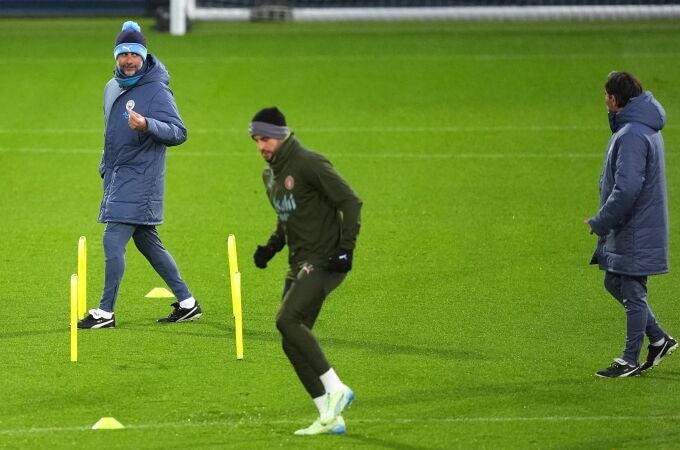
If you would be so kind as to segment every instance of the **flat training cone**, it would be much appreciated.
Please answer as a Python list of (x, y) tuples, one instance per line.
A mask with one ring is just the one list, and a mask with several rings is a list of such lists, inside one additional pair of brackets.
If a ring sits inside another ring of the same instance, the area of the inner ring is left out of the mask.
[(150, 298), (174, 298), (174, 295), (169, 291), (165, 288), (153, 288), (150, 292), (145, 295), (145, 297)]
[(112, 417), (103, 417), (93, 425), (91, 429), (122, 429), (125, 427), (118, 421)]

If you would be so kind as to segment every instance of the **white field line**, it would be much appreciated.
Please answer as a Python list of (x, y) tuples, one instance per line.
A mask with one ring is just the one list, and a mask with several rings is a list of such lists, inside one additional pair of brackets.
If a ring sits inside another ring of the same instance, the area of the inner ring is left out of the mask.
[[(328, 127), (318, 128), (304, 127), (300, 128), (296, 127), (293, 131), (301, 133), (328, 133), (332, 134), (337, 133), (441, 133), (491, 132), (512, 132), (517, 131), (540, 132), (590, 130), (594, 131), (603, 130), (601, 126), (566, 125), (562, 126), (542, 125), (533, 126), (515, 125), (500, 125), (498, 126), (475, 126), (471, 127), (461, 126), (405, 127)], [(246, 127), (241, 128), (225, 128), (221, 129), (207, 128), (201, 128), (191, 129), (190, 132), (201, 134), (220, 133), (229, 133), (242, 134), (247, 133)], [(607, 132), (606, 126), (603, 132)]]
[[(309, 127), (297, 128), (293, 131), (301, 133), (434, 133), (494, 132), (520, 131), (539, 132), (566, 131), (578, 131), (587, 130), (608, 132), (606, 126), (584, 125), (500, 125), (498, 126), (476, 126), (472, 127), (460, 126), (405, 127), (323, 127), (315, 128)], [(103, 128), (79, 129), (61, 129), (55, 128), (33, 129), (22, 129), (0, 128), (0, 134), (58, 134), (103, 134)], [(241, 127), (213, 128), (189, 128), (189, 133), (204, 134), (238, 134), (247, 136), (247, 126)]]
[[(607, 126), (589, 125), (501, 125), (497, 126), (443, 126), (421, 127), (343, 127), (295, 128), (294, 132), (305, 133), (333, 134), (350, 133), (438, 133), (515, 132), (551, 132), (574, 131), (600, 131), (604, 134), (609, 134)], [(34, 129), (20, 129), (0, 128), (0, 134), (38, 135), (96, 134), (103, 135), (103, 128), (85, 129), (58, 129), (54, 128)], [(218, 128), (189, 128), (189, 134), (234, 134), (247, 136), (247, 126), (242, 127)], [(680, 128), (680, 125), (668, 125), (663, 130)]]
[[(501, 125), (496, 126), (465, 127), (461, 126), (405, 127), (348, 127), (304, 128), (296, 129), (302, 133), (356, 134), (363, 133), (472, 133), (511, 132), (537, 132), (592, 131), (603, 131), (603, 126), (562, 125), (548, 126), (525, 126)], [(602, 158), (601, 152), (569, 152), (554, 154), (536, 152), (512, 153), (393, 153), (376, 152), (333, 154), (333, 157), (341, 157), (383, 159), (541, 159), (579, 159)], [(101, 154), (101, 149), (38, 147), (0, 147), (0, 153), (39, 153), (62, 154)], [(36, 135), (101, 134), (101, 129), (0, 129), (0, 134)], [(248, 152), (225, 151), (212, 149), (204, 151), (187, 151), (170, 149), (169, 156), (200, 157), (228, 156), (233, 157), (250, 156)], [(245, 128), (235, 128), (204, 128), (190, 129), (190, 134), (232, 134), (245, 135)], [(666, 128), (680, 128), (680, 126), (672, 126)]]
[[(553, 60), (601, 59), (601, 54), (587, 53), (556, 53), (522, 54), (509, 53), (497, 54), (482, 54), (448, 53), (446, 54), (419, 54), (373, 55), (369, 54), (359, 55), (311, 55), (269, 56), (221, 57), (167, 57), (163, 59), (169, 63), (192, 64), (207, 64), (218, 63), (227, 64), (256, 63), (262, 61), (275, 61), (279, 64), (295, 64), (309, 62), (328, 62), (333, 63), (342, 62), (383, 61), (403, 60), (410, 61), (430, 61), (434, 62), (450, 60), (469, 60), (481, 62), (488, 62), (514, 60), (540, 60), (544, 59)], [(653, 52), (645, 53), (625, 52), (617, 56), (621, 58), (645, 59), (652, 58), (677, 58), (680, 54), (676, 52)]]
[[(535, 417), (451, 417), (438, 419), (432, 418), (405, 418), (383, 419), (354, 419), (354, 423), (369, 424), (436, 425), (478, 423), (520, 423), (543, 422), (643, 422), (678, 421), (680, 416), (557, 416)], [(191, 421), (132, 424), (123, 424), (126, 429), (153, 429), (203, 427), (228, 426), (234, 428), (245, 425), (298, 425), (306, 423), (307, 419), (291, 420), (293, 419), (264, 421), (257, 419), (241, 419), (234, 421)], [(7, 429), (0, 429), (0, 435), (45, 433), (82, 431), (90, 430), (92, 426), (65, 426), (63, 427), (38, 427)]]
[[(537, 59), (562, 60), (591, 59), (601, 59), (603, 55), (596, 53), (554, 53), (522, 54), (507, 53), (501, 54), (469, 54), (459, 53), (435, 54), (361, 55), (299, 55), (283, 56), (277, 55), (241, 56), (178, 57), (167, 56), (162, 58), (166, 64), (238, 64), (266, 62), (277, 62), (277, 64), (297, 64), (307, 62), (326, 62), (335, 63), (339, 62), (370, 61), (382, 60), (386, 61), (395, 60), (427, 61), (460, 60), (465, 59), (474, 61), (489, 62), (504, 60), (533, 60)], [(111, 64), (111, 60), (103, 57), (98, 58), (58, 57), (10, 57), (3, 59), (3, 64), (47, 64), (51, 65), (60, 64)], [(676, 52), (625, 52), (616, 56), (623, 58), (640, 59), (659, 58), (677, 58), (680, 54)]]
[[(334, 158), (381, 159), (395, 159), (432, 160), (463, 159), (603, 159), (603, 153), (564, 153), (558, 154), (536, 153), (452, 153), (448, 154), (440, 153), (385, 153), (367, 152), (365, 153), (335, 153), (328, 155)], [(12, 148), (0, 147), (0, 153), (15, 153), (52, 154), (62, 155), (77, 154), (97, 155), (101, 154), (101, 149), (72, 149), (37, 147)], [(169, 158), (180, 157), (246, 157), (251, 158), (256, 153), (245, 150), (241, 152), (231, 151), (194, 151), (170, 150), (168, 154)]]

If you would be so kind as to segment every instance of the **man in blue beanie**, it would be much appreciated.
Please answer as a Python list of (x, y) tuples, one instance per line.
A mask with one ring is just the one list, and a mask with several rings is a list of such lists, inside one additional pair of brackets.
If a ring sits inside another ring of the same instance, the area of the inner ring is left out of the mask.
[(105, 258), (105, 281), (99, 308), (90, 310), (87, 316), (77, 324), (79, 328), (112, 328), (116, 325), (114, 309), (125, 266), (125, 248), (131, 237), (138, 249), (170, 288), (178, 301), (172, 304), (173, 310), (157, 322), (181, 322), (200, 318), (203, 312), (181, 276), (174, 260), (160, 240), (156, 226), (162, 224), (165, 180), (165, 159), (167, 147), (183, 144), (187, 137), (187, 131), (179, 115), (172, 93), (168, 88), (169, 75), (163, 64), (151, 54), (147, 54), (146, 39), (137, 23), (129, 21), (123, 24), (122, 30), (117, 37), (113, 54), (116, 62), (114, 76), (107, 84), (104, 91), (104, 111), (105, 127), (104, 148), (99, 168), (104, 190), (98, 222), (106, 224), (103, 239)]

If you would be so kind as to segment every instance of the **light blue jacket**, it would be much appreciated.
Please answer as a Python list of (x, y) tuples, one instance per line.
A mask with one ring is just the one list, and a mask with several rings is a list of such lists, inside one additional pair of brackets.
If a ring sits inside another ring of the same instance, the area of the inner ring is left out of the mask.
[(599, 264), (601, 269), (617, 273), (635, 276), (651, 275), (668, 272), (668, 207), (665, 168), (664, 143), (660, 131), (665, 124), (666, 116), (663, 108), (650, 92), (631, 99), (619, 113), (610, 113), (610, 123), (613, 134), (609, 142), (600, 180), (600, 209), (597, 215), (589, 220), (590, 226), (600, 239), (591, 263)]
[[(149, 53), (146, 60), (142, 78), (133, 87), (122, 91), (115, 79), (109, 80), (104, 91), (104, 115), (105, 123), (104, 146), (99, 172), (103, 179), (103, 194), (98, 221), (150, 225), (157, 225), (163, 223), (163, 213), (165, 178), (165, 160), (167, 147), (181, 144), (187, 139), (187, 131), (179, 115), (172, 93), (168, 87), (169, 74), (161, 62)], [(126, 104), (134, 100), (134, 110), (146, 118), (149, 129), (141, 133), (129, 128)]]

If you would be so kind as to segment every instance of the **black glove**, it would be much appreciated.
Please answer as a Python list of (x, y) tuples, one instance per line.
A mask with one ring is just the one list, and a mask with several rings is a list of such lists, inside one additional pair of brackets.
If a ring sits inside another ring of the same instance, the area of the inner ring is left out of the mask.
[(258, 245), (253, 257), (255, 265), (259, 268), (263, 269), (267, 267), (267, 263), (273, 258), (276, 253), (276, 251), (272, 246), (268, 245), (262, 246)]
[(337, 251), (336, 250), (335, 254), (328, 259), (328, 270), (336, 272), (346, 273), (350, 271), (352, 268), (353, 250), (347, 250), (341, 249)]

